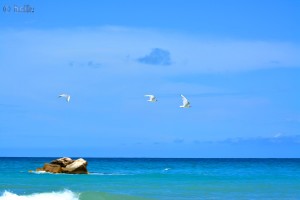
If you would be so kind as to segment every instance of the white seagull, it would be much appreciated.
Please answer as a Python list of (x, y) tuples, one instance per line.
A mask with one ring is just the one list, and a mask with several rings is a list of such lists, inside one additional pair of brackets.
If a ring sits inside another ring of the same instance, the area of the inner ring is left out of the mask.
[(154, 95), (145, 95), (145, 96), (150, 98), (146, 101), (152, 102), (156, 102), (157, 100)]
[(71, 97), (69, 94), (60, 94), (58, 97), (60, 98), (61, 97), (65, 98), (67, 102), (69, 102)]
[(191, 107), (189, 102), (188, 102), (187, 98), (182, 95), (181, 95), (183, 103), (184, 104), (179, 107), (184, 108), (190, 108)]

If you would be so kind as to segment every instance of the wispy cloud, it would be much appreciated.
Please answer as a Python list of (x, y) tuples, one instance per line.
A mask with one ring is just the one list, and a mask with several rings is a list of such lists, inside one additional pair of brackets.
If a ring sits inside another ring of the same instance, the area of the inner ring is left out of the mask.
[(277, 133), (272, 136), (266, 137), (231, 137), (226, 139), (216, 140), (203, 140), (195, 139), (190, 141), (195, 145), (201, 145), (205, 144), (214, 145), (220, 145), (241, 146), (253, 146), (257, 145), (261, 146), (276, 145), (282, 144), (283, 145), (299, 145), (300, 143), (300, 135), (286, 135), (282, 133)]
[(148, 55), (138, 58), (137, 61), (141, 63), (153, 65), (171, 65), (171, 61), (170, 52), (166, 50), (158, 48), (154, 48)]
[[(233, 71), (241, 71), (277, 67), (300, 67), (300, 48), (299, 44), (291, 43), (285, 41), (277, 42), (254, 40), (250, 40), (215, 38), (207, 38), (200, 36), (192, 36), (185, 34), (155, 30), (139, 29), (119, 27), (101, 27), (99, 28), (69, 29), (63, 30), (2, 30), (0, 33), (0, 40), (2, 48), (7, 50), (0, 55), (3, 65), (9, 64), (17, 64), (21, 65), (23, 60), (27, 60), (27, 64), (38, 66), (47, 64), (56, 65), (63, 62), (65, 63), (75, 59), (86, 60), (86, 66), (95, 66), (95, 60), (101, 60), (101, 64), (109, 66), (112, 71), (119, 71), (131, 73), (133, 71), (137, 72), (169, 73), (178, 74), (187, 73), (191, 74), (207, 72), (214, 73)], [(160, 65), (172, 65), (172, 71), (163, 68), (157, 69), (155, 68), (139, 67), (143, 64)], [(18, 45), (18, 49), (10, 47)], [(20, 59), (12, 59), (15, 55)], [(150, 53), (148, 49), (153, 49)]]
[(278, 138), (282, 136), (282, 133), (278, 132), (280, 133), (278, 133), (273, 136), (274, 138)]
[(296, 115), (288, 117), (284, 120), (287, 122), (294, 123), (300, 123), (300, 116), (299, 115)]
[(10, 104), (6, 104), (0, 103), (0, 107), (7, 108), (18, 108), (19, 106), (18, 105)]
[(184, 142), (184, 139), (178, 138), (172, 141), (175, 142), (173, 143), (179, 144)]
[(251, 144), (275, 144), (273, 143), (280, 144), (300, 144), (300, 135), (283, 135), (282, 133), (278, 133), (273, 136), (269, 137), (263, 137), (245, 138), (240, 137), (234, 138), (229, 138), (225, 140), (221, 141), (217, 142), (219, 143), (232, 144), (240, 145)]
[(69, 62), (69, 66), (72, 67), (81, 67), (86, 68), (99, 69), (102, 65), (98, 62), (97, 62), (90, 60), (91, 61), (83, 62), (79, 62), (73, 61)]

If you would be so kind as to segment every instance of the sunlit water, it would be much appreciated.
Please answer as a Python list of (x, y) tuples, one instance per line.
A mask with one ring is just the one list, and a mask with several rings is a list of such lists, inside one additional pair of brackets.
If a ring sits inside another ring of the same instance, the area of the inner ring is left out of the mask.
[(0, 200), (33, 200), (37, 199), (41, 200), (45, 199), (58, 200), (111, 200), (118, 199), (122, 200), (155, 199), (169, 200), (200, 199), (300, 199), (300, 159), (135, 159), (85, 158), (88, 162), (89, 175), (75, 175), (40, 173), (29, 173), (28, 170), (33, 170), (56, 158), (0, 158)]

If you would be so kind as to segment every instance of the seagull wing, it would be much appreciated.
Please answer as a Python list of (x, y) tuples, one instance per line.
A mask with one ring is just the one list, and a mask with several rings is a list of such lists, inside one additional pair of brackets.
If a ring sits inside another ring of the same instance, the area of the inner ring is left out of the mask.
[(70, 100), (71, 96), (69, 94), (66, 99), (68, 103)]
[(61, 97), (65, 98), (68, 103), (70, 100), (70, 95), (66, 94), (60, 94), (58, 97), (60, 98)]
[(150, 98), (148, 99), (151, 100), (155, 99), (154, 95), (143, 95)]
[(151, 98), (152, 98), (155, 96), (153, 95), (143, 95)]
[(186, 97), (182, 96), (184, 95), (181, 95), (183, 103), (184, 106), (189, 105), (189, 103), (187, 99), (186, 98)]
[(61, 94), (57, 97), (65, 97), (65, 98), (69, 95), (63, 94)]

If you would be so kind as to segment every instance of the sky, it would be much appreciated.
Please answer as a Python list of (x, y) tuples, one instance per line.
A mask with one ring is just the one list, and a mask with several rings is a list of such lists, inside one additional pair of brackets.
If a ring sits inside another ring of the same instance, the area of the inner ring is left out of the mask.
[[(204, 0), (200, 1), (160, 0), (126, 1), (117, 0), (89, 1), (16, 1), (1, 0), (0, 31), (0, 156), (103, 157), (174, 157), (197, 158), (291, 158), (300, 157), (300, 25), (300, 2), (295, 0), (280, 1), (276, 0)], [(181, 94), (187, 97), (192, 107), (188, 109), (181, 108)], [(15, 12), (16, 8), (23, 7), (29, 5), (35, 12)], [(154, 94), (159, 100), (155, 103), (147, 102), (146, 94)], [(69, 103), (57, 96), (63, 93), (72, 95)]]

